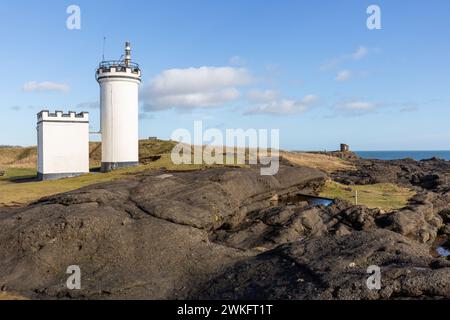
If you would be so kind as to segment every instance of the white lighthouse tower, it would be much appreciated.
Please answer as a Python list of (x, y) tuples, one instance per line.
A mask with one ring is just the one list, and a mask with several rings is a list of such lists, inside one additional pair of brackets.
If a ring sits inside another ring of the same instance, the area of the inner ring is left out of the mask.
[(138, 126), (139, 116), (138, 96), (139, 86), (141, 82), (141, 72), (138, 64), (131, 62), (131, 46), (129, 42), (125, 43), (125, 54), (122, 59), (115, 61), (105, 61), (101, 62), (96, 73), (96, 78), (100, 86), (101, 129), (102, 139), (102, 171), (107, 172), (119, 168), (139, 165), (139, 130)]

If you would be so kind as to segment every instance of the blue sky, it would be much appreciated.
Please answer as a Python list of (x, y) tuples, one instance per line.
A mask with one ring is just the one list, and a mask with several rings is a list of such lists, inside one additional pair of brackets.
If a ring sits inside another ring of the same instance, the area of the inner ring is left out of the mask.
[[(168, 139), (176, 128), (193, 129), (193, 120), (203, 120), (205, 127), (225, 128), (280, 128), (281, 147), (286, 149), (309, 150), (336, 149), (341, 142), (346, 142), (355, 150), (450, 150), (450, 43), (447, 38), (450, 31), (450, 2), (446, 0), (388, 1), (340, 0), (300, 1), (245, 0), (123, 1), (58, 1), (6, 0), (0, 6), (2, 48), (0, 55), (5, 76), (0, 78), (1, 114), (0, 145), (34, 145), (36, 114), (40, 109), (90, 111), (92, 120), (91, 130), (98, 130), (99, 122), (98, 96), (99, 89), (94, 77), (95, 69), (102, 56), (103, 36), (107, 37), (105, 54), (107, 59), (117, 59), (122, 53), (124, 41), (131, 40), (133, 48), (133, 59), (142, 66), (140, 137), (156, 136)], [(382, 30), (368, 30), (366, 8), (372, 4), (381, 6)], [(67, 7), (73, 3), (81, 8), (81, 30), (66, 29)]]

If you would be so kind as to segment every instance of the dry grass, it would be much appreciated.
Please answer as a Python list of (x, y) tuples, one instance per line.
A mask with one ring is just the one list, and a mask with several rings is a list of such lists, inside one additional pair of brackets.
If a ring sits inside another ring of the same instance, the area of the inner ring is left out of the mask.
[(101, 166), (101, 143), (99, 142), (91, 142), (90, 141), (89, 146), (90, 167), (91, 168), (96, 168)]
[[(0, 148), (0, 163), (6, 171), (6, 175), (0, 178), (0, 206), (20, 206), (37, 200), (43, 197), (66, 192), (97, 183), (126, 178), (127, 176), (147, 170), (164, 168), (171, 170), (196, 170), (209, 167), (218, 167), (224, 165), (217, 165), (209, 166), (205, 164), (191, 165), (176, 165), (171, 162), (170, 153), (177, 142), (158, 140), (141, 140), (140, 145), (140, 161), (144, 164), (138, 167), (122, 169), (107, 174), (92, 173), (77, 177), (51, 181), (38, 182), (34, 180), (36, 173), (36, 148)], [(327, 172), (338, 170), (350, 170), (354, 168), (344, 160), (324, 155), (281, 152), (283, 157), (295, 164), (317, 168)], [(101, 160), (101, 144), (93, 141), (90, 145), (90, 168), (99, 168)], [(250, 149), (236, 149), (234, 154), (241, 154), (248, 161)], [(203, 148), (192, 146), (191, 153), (196, 148)]]
[[(6, 174), (0, 178), (0, 206), (21, 206), (37, 200), (43, 197), (53, 195), (70, 191), (94, 184), (125, 178), (131, 174), (135, 174), (148, 170), (162, 169), (175, 170), (198, 170), (203, 168), (224, 166), (220, 165), (192, 164), (194, 165), (185, 164), (177, 165), (173, 163), (170, 157), (170, 153), (177, 142), (158, 140), (142, 140), (140, 143), (140, 161), (143, 164), (137, 167), (121, 169), (108, 173), (92, 173), (77, 177), (64, 179), (53, 181), (36, 181), (36, 168), (35, 153), (29, 151), (25, 153), (23, 148), (4, 148), (0, 149), (0, 154), (4, 160), (3, 165)], [(98, 142), (90, 142), (90, 168), (98, 168), (101, 163), (101, 144)]]
[(21, 296), (4, 292), (0, 292), (0, 301), (3, 300), (29, 300), (28, 298)]
[[(20, 147), (2, 147), (0, 150), (0, 169), (13, 168), (28, 168), (32, 169), (36, 168), (37, 160), (37, 147), (31, 147), (24, 148)], [(170, 153), (172, 149), (176, 144), (176, 142), (160, 140), (140, 140), (139, 145), (140, 157), (143, 159), (152, 156)], [(100, 167), (101, 163), (101, 142), (89, 142), (90, 167), (93, 168)]]
[(280, 156), (293, 164), (315, 168), (330, 173), (338, 171), (342, 171), (357, 170), (350, 162), (330, 155), (307, 153), (287, 152), (281, 152)]
[(19, 147), (2, 147), (0, 150), (0, 168), (7, 168), (13, 166), (17, 168), (31, 168), (36, 166), (37, 158), (37, 147), (29, 147), (25, 148)]
[(329, 179), (321, 191), (320, 196), (331, 198), (339, 198), (355, 204), (356, 200), (356, 191), (358, 191), (358, 205), (364, 205), (370, 208), (379, 208), (387, 211), (401, 208), (406, 206), (408, 202), (415, 194), (415, 192), (407, 188), (401, 187), (394, 184), (382, 183), (384, 184), (362, 185), (355, 185), (349, 186), (340, 184)]
[(7, 169), (6, 176), (0, 178), (0, 206), (22, 206), (46, 196), (49, 196), (74, 190), (94, 184), (126, 178), (133, 174), (141, 173), (147, 170), (165, 169), (174, 171), (197, 170), (212, 167), (219, 167), (217, 166), (210, 166), (203, 164), (195, 165), (183, 164), (179, 165), (173, 164), (169, 154), (163, 154), (160, 159), (137, 167), (126, 168), (107, 173), (92, 173), (73, 178), (69, 178), (51, 181), (42, 181), (29, 180), (37, 175), (35, 169), (17, 169), (13, 168)]
[[(82, 187), (98, 183), (109, 181), (126, 177), (128, 174), (139, 172), (150, 169), (167, 168), (178, 170), (198, 169), (199, 166), (174, 166), (170, 160), (169, 154), (176, 142), (157, 140), (142, 140), (140, 143), (140, 154), (142, 159), (154, 157), (161, 159), (153, 162), (148, 160), (147, 165), (119, 170), (105, 174), (91, 173), (79, 177), (64, 179), (56, 181), (49, 181), (39, 182), (35, 180), (36, 176), (36, 148), (26, 148), (14, 147), (0, 148), (0, 167), (5, 171), (5, 175), (0, 177), (0, 206), (20, 206), (37, 200), (43, 197), (78, 189)], [(101, 143), (97, 142), (90, 142), (90, 168), (98, 168), (101, 163)]]

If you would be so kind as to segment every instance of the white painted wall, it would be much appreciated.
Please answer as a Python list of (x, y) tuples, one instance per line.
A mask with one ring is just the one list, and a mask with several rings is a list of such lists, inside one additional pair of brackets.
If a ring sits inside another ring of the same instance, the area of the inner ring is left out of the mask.
[(89, 114), (85, 112), (80, 114), (73, 112), (66, 114), (59, 112), (51, 114), (47, 111), (42, 111), (38, 116), (38, 123), (37, 127), (38, 137), (38, 172), (44, 174), (89, 173)]
[(127, 162), (139, 162), (139, 108), (138, 101), (140, 78), (140, 71), (136, 74), (129, 69), (118, 71), (114, 67), (109, 70), (98, 69), (97, 78), (100, 85), (101, 124), (102, 142), (102, 162), (110, 163)]

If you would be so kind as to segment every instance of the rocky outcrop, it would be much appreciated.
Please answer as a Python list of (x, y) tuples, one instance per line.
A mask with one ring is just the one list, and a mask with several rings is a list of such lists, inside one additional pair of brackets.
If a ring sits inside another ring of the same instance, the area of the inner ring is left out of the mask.
[(356, 160), (361, 158), (355, 153), (351, 151), (334, 151), (328, 152), (326, 151), (322, 152), (318, 151), (320, 152), (310, 152), (316, 154), (321, 154), (336, 157), (341, 159), (350, 160)]
[(387, 183), (393, 183), (402, 185), (419, 187), (428, 190), (437, 190), (441, 191), (445, 188), (449, 190), (450, 165), (448, 161), (435, 158), (429, 160), (417, 161), (410, 159), (386, 161), (380, 160), (358, 159), (353, 160), (352, 163), (357, 167), (356, 171), (335, 172), (332, 177), (337, 181), (346, 184), (364, 184)]
[(441, 228), (440, 232), (444, 235), (448, 236), (449, 240), (449, 244), (450, 242), (450, 209), (445, 209), (439, 212), (439, 216), (441, 217), (443, 222), (443, 226)]
[[(433, 258), (429, 254), (429, 248), (388, 230), (374, 230), (372, 231), (358, 231), (342, 237), (325, 236), (290, 243), (273, 250), (238, 263), (213, 280), (203, 285), (192, 297), (202, 299), (379, 299), (402, 298), (450, 298), (450, 262)], [(379, 266), (381, 271), (381, 290), (370, 290), (366, 283), (369, 277), (368, 270), (369, 266)]]
[(419, 242), (424, 243), (432, 244), (435, 240), (441, 227), (443, 226), (443, 222), (442, 218), (434, 213), (432, 206), (424, 205), (418, 205), (414, 206), (410, 206), (387, 215), (387, 216), (380, 219), (380, 223), (384, 224), (387, 229), (394, 231)]
[[(411, 202), (407, 208), (388, 213), (339, 201), (328, 207), (311, 205), (298, 194), (315, 194), (328, 177), (319, 170), (304, 167), (282, 166), (276, 176), (261, 176), (258, 169), (237, 169), (225, 168), (183, 172), (151, 171), (131, 176), (124, 180), (110, 182), (43, 199), (25, 208), (5, 209), (0, 216), (0, 288), (34, 298), (72, 298), (221, 299), (351, 299), (450, 298), (450, 267), (448, 259), (432, 254), (433, 240), (442, 236), (448, 225), (448, 194), (441, 186), (431, 191), (424, 189)], [(79, 265), (82, 271), (82, 290), (69, 291), (66, 287), (66, 268), (71, 265)], [(377, 265), (381, 271), (382, 286), (379, 291), (367, 288), (367, 267)]]
[(434, 158), (417, 162), (411, 159), (387, 161), (377, 160), (357, 159), (352, 162), (358, 170), (346, 172), (334, 172), (333, 179), (345, 184), (361, 184), (390, 183), (407, 186), (416, 189), (417, 193), (406, 208), (392, 212), (375, 220), (378, 225), (401, 234), (409, 238), (422, 243), (432, 244), (440, 235), (449, 235), (450, 228), (445, 218), (445, 213), (450, 210), (450, 162), (441, 159)]
[[(114, 297), (163, 299), (185, 297), (190, 288), (220, 272), (224, 268), (254, 253), (214, 243), (209, 240), (209, 231), (219, 228), (225, 223), (249, 212), (267, 206), (275, 193), (283, 194), (302, 190), (311, 192), (325, 182), (325, 174), (313, 169), (282, 168), (276, 177), (261, 177), (257, 169), (217, 169), (204, 171), (171, 173), (165, 172), (151, 172), (125, 180), (106, 183), (43, 199), (27, 208), (5, 212), (0, 217), (0, 288), (37, 297), (108, 298)], [(69, 265), (79, 265), (83, 273), (82, 291), (69, 291), (65, 286), (66, 270)]]

